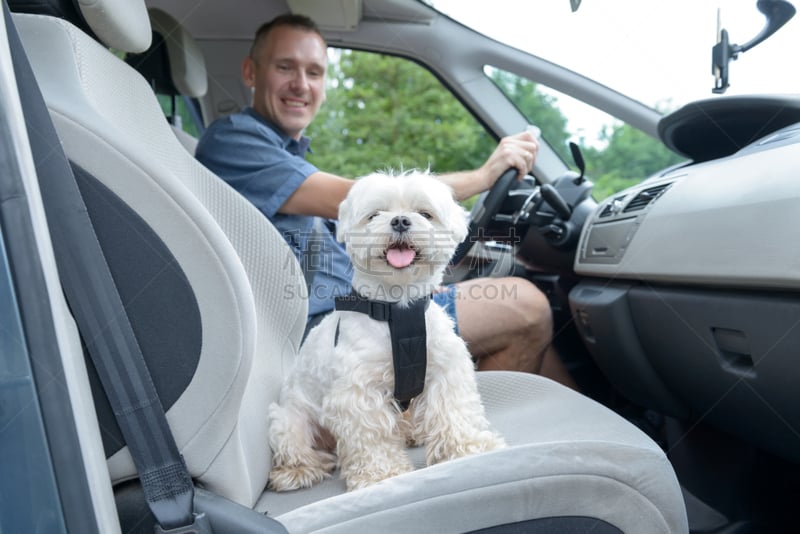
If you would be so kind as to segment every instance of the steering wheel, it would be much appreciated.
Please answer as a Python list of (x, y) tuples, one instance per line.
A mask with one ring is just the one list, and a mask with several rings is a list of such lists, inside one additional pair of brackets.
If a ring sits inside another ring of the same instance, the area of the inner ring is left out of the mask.
[(516, 180), (517, 175), (519, 171), (515, 168), (510, 168), (504, 172), (491, 188), (476, 202), (471, 212), (468, 234), (465, 240), (459, 244), (450, 262), (451, 265), (456, 265), (462, 261), (474, 243), (483, 237), (483, 229), (487, 227), (499, 210)]

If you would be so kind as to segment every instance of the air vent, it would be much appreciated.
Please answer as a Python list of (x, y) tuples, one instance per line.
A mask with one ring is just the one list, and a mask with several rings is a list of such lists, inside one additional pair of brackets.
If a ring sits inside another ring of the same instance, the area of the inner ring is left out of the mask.
[(628, 204), (623, 211), (624, 213), (641, 210), (643, 209), (652, 202), (666, 190), (672, 183), (668, 183), (662, 184), (645, 189), (639, 192)]
[(621, 208), (625, 195), (622, 195), (614, 198), (610, 201), (605, 206), (599, 215), (600, 218), (607, 217), (620, 212)]

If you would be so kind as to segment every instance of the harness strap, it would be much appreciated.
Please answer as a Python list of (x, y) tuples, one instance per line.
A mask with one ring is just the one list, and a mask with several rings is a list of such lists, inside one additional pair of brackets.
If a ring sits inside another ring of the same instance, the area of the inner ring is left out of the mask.
[[(335, 308), (340, 311), (351, 311), (365, 314), (378, 321), (388, 322), (391, 339), (395, 380), (394, 389), (394, 397), (403, 410), (407, 409), (411, 400), (422, 392), (424, 388), (427, 363), (427, 345), (425, 313), (430, 302), (430, 296), (426, 296), (413, 302), (407, 307), (402, 307), (395, 303), (367, 299), (354, 291), (350, 295), (335, 298)], [(338, 343), (339, 325), (337, 324), (334, 344)]]

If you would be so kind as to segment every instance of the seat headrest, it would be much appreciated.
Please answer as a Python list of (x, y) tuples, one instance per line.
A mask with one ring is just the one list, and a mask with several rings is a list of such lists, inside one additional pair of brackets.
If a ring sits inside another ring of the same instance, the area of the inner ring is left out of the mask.
[(169, 14), (156, 8), (150, 8), (149, 15), (153, 31), (152, 45), (142, 54), (128, 55), (125, 60), (135, 68), (149, 81), (153, 84), (156, 92), (171, 95), (184, 95), (196, 98), (202, 97), (207, 92), (207, 73), (203, 54), (194, 38)]
[(9, 9), (14, 12), (48, 15), (66, 20), (78, 27), (107, 47), (126, 52), (142, 52), (150, 46), (152, 36), (150, 22), (144, 0), (8, 0)]

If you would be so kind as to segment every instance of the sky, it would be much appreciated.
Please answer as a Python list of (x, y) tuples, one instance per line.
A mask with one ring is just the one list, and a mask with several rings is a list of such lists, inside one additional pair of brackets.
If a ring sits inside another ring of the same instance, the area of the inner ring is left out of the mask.
[[(712, 98), (711, 48), (716, 42), (718, 7), (722, 27), (727, 29), (732, 44), (744, 44), (757, 35), (764, 26), (766, 18), (756, 7), (756, 0), (583, 0), (577, 12), (572, 13), (569, 0), (493, 0), (489, 2), (469, 2), (462, 0), (433, 0), (433, 4), (442, 11), (490, 36), (577, 71), (652, 106), (662, 109), (674, 109), (692, 100)], [(769, 39), (730, 62), (728, 95), (762, 92), (800, 93), (800, 71), (797, 67), (800, 51), (800, 13)], [(795, 7), (800, 8), (800, 2), (794, 0)]]

